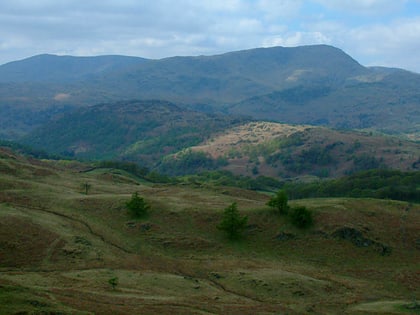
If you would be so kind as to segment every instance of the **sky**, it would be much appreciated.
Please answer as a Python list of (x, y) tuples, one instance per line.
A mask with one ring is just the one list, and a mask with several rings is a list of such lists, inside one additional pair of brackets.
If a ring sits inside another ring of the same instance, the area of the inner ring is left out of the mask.
[(397, 67), (420, 73), (420, 0), (155, 0), (151, 1), (141, 0), (0, 0), (0, 64), (44, 53), (80, 56), (111, 55), (127, 55), (155, 59), (174, 56), (210, 55), (252, 48), (278, 46), (292, 47), (301, 45), (328, 44), (342, 49), (364, 66), (378, 66)]

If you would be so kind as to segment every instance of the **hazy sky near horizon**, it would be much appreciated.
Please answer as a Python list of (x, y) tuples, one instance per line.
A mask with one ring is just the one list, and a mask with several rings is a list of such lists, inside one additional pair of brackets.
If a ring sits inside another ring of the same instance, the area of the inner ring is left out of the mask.
[(420, 0), (172, 0), (156, 0), (152, 1), (136, 0), (0, 0), (0, 64), (44, 53), (65, 55), (86, 56), (115, 54), (136, 56), (155, 59), (173, 56), (209, 55), (258, 47), (328, 44), (342, 49), (365, 66), (383, 66), (403, 68), (420, 73)]

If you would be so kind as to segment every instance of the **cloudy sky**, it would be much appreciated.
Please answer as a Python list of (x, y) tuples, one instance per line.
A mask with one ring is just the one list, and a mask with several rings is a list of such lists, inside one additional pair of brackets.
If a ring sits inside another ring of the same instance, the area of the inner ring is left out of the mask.
[(328, 44), (341, 48), (365, 66), (378, 65), (404, 68), (420, 73), (420, 0), (155, 0), (151, 1), (141, 0), (0, 0), (0, 64), (42, 53), (61, 54), (83, 56), (118, 54), (154, 58), (159, 58), (178, 55), (209, 55), (258, 47), (307, 45), (312, 44)]

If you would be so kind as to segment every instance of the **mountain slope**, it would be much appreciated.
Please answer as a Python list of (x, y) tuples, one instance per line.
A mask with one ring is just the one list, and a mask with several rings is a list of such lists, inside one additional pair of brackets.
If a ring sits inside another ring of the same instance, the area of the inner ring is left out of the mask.
[(232, 117), (213, 114), (206, 114), (180, 108), (172, 103), (156, 100), (147, 101), (124, 101), (113, 103), (107, 103), (79, 109), (50, 122), (32, 133), (22, 140), (23, 143), (55, 153), (88, 158), (100, 159), (123, 158), (133, 159), (144, 164), (155, 162), (163, 155), (201, 142), (212, 132), (221, 130), (241, 121)]
[[(192, 109), (246, 115), (259, 119), (296, 123), (315, 124), (343, 128), (370, 128), (389, 133), (404, 134), (419, 140), (420, 128), (419, 93), (420, 75), (397, 69), (377, 68), (365, 68), (338, 48), (324, 45), (315, 45), (289, 48), (279, 47), (252, 49), (213, 56), (177, 57), (154, 60), (113, 56), (95, 57), (62, 57), (43, 55), (0, 66), (0, 135), (11, 139), (28, 132), (46, 121), (57, 112), (63, 112), (66, 108), (129, 99), (157, 99), (175, 102)], [(32, 121), (24, 116), (31, 116)]]
[(317, 85), (302, 85), (261, 96), (254, 97), (229, 107), (229, 112), (233, 114), (240, 114), (248, 115), (257, 119), (268, 119), (285, 122), (301, 124), (322, 125), (338, 128), (349, 129), (363, 129), (372, 128), (389, 134), (398, 133), (405, 133), (413, 139), (420, 139), (420, 93), (418, 89), (420, 85), (420, 75), (401, 70), (396, 70), (389, 74), (384, 74), (376, 71), (369, 75), (355, 77), (344, 85), (335, 89), (325, 84)]

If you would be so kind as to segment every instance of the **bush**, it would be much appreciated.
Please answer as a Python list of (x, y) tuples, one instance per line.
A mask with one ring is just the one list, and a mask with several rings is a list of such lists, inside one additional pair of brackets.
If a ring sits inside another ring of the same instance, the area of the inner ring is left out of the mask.
[(312, 213), (310, 210), (303, 206), (293, 207), (290, 216), (290, 217), (292, 224), (299, 228), (307, 228), (313, 225), (313, 218)]
[(109, 279), (108, 282), (111, 286), (113, 290), (115, 290), (117, 285), (118, 285), (118, 278), (116, 277)]
[(136, 218), (143, 217), (147, 212), (150, 208), (149, 204), (143, 199), (145, 198), (140, 197), (136, 191), (132, 196), (130, 200), (126, 203), (126, 207), (128, 210), (131, 216)]

